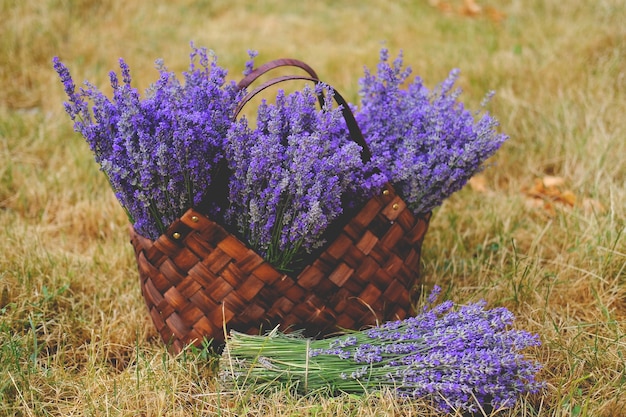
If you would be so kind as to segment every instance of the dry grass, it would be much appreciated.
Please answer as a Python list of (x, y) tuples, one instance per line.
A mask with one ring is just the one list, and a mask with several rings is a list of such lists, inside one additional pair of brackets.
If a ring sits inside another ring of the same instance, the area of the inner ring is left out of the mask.
[[(297, 57), (313, 65), (322, 77), (355, 101), (363, 65), (374, 66), (382, 40), (394, 53), (403, 48), (406, 59), (430, 86), (443, 79), (452, 67), (461, 67), (465, 100), (475, 106), (489, 88), (499, 92), (491, 107), (511, 139), (492, 161), (495, 166), (485, 172), (486, 191), (477, 192), (468, 187), (449, 199), (435, 214), (423, 254), (425, 285), (442, 284), (459, 303), (484, 298), (493, 306), (505, 305), (518, 316), (517, 326), (541, 334), (544, 346), (528, 353), (546, 364), (541, 376), (550, 386), (544, 396), (524, 399), (515, 409), (498, 414), (526, 416), (626, 416), (626, 239), (624, 235), (626, 198), (626, 28), (626, 6), (622, 0), (570, 1), (552, 0), (480, 2), (485, 12), (473, 18), (431, 7), (427, 1), (294, 2), (286, 1), (188, 1), (0, 0), (0, 230), (0, 394), (0, 416), (80, 415), (167, 416), (212, 415), (421, 416), (436, 415), (421, 404), (396, 402), (390, 395), (326, 398), (315, 395), (296, 397), (281, 392), (268, 396), (254, 395), (244, 389), (227, 391), (213, 376), (212, 364), (203, 352), (188, 352), (183, 358), (169, 358), (148, 321), (139, 289), (125, 218), (81, 138), (74, 133), (62, 107), (63, 91), (51, 67), (51, 57), (59, 54), (77, 77), (104, 86), (120, 55), (127, 59), (142, 90), (156, 78), (152, 62), (161, 56), (173, 71), (186, 69), (189, 40), (214, 49), (236, 78), (250, 48), (260, 50), (260, 61), (284, 56)], [(580, 204), (571, 207), (554, 203), (553, 211), (529, 206), (521, 190), (545, 175), (561, 176)], [(497, 21), (494, 8), (507, 16)]]

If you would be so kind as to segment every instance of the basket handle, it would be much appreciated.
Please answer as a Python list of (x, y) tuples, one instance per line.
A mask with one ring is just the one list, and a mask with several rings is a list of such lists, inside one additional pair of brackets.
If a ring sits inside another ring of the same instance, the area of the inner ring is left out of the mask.
[(296, 59), (283, 58), (270, 61), (254, 69), (241, 80), (236, 86), (241, 90), (245, 89), (248, 87), (257, 79), (268, 72), (276, 68), (287, 66), (296, 67), (304, 70), (312, 78), (319, 79), (316, 73), (308, 64)]
[[(238, 87), (242, 89), (247, 87), (262, 75), (275, 68), (282, 66), (295, 66), (304, 69), (310, 76), (292, 75), (282, 76), (271, 79), (260, 85), (253, 90), (247, 93), (240, 101), (234, 112), (234, 118), (236, 118), (247, 103), (259, 93), (269, 87), (279, 83), (295, 80), (301, 80), (310, 81), (316, 83), (321, 83), (315, 72), (306, 64), (297, 60), (282, 59), (271, 61), (261, 66), (254, 70), (238, 83)], [(351, 139), (362, 147), (361, 156), (364, 163), (371, 160), (371, 152), (364, 138), (360, 128), (348, 104), (341, 94), (333, 89), (333, 96), (336, 102), (341, 106), (342, 114), (346, 123)], [(322, 95), (318, 95), (321, 106), (325, 102)]]

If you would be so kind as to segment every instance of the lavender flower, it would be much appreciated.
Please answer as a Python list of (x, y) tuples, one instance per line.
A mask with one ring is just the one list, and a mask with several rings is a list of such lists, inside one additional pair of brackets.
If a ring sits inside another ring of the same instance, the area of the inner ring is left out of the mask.
[[(227, 342), (225, 354), (234, 358), (241, 368), (249, 367), (243, 373), (262, 388), (272, 383), (307, 383), (308, 389), (326, 388), (339, 392), (361, 393), (389, 387), (402, 397), (425, 398), (444, 411), (460, 410), (474, 412), (480, 407), (504, 408), (513, 406), (521, 395), (539, 392), (545, 385), (535, 379), (540, 367), (538, 363), (525, 358), (521, 351), (540, 344), (538, 336), (522, 330), (511, 329), (515, 317), (505, 308), (486, 309), (486, 302), (480, 302), (457, 307), (450, 300), (441, 304), (427, 308), (419, 315), (400, 321), (387, 322), (381, 326), (323, 340), (307, 340), (274, 332), (268, 336), (252, 336), (233, 333)], [(258, 366), (257, 359), (261, 355), (267, 364)], [(242, 370), (225, 369), (225, 372), (235, 373)]]
[[(155, 239), (178, 217), (189, 207), (203, 205), (211, 191), (212, 181), (224, 156), (224, 139), (231, 124), (231, 116), (239, 96), (234, 83), (225, 84), (226, 71), (217, 65), (216, 57), (210, 57), (205, 48), (195, 48), (192, 43), (189, 72), (184, 73), (184, 85), (158, 60), (157, 67), (160, 77), (149, 89), (145, 98), (141, 99), (136, 89), (131, 86), (131, 75), (127, 64), (120, 58), (121, 85), (115, 72), (109, 73), (113, 94), (112, 101), (89, 82), (77, 92), (68, 69), (55, 57), (53, 61), (55, 69), (60, 77), (69, 100), (65, 105), (66, 111), (75, 123), (73, 128), (85, 137), (101, 169), (107, 176), (118, 199), (127, 212), (137, 231), (148, 238)], [(220, 208), (210, 204), (205, 211), (215, 215)]]
[[(372, 161), (363, 164), (359, 146), (350, 140), (340, 109), (332, 107), (332, 90), (321, 85), (287, 96), (281, 91), (272, 106), (265, 102), (259, 106), (256, 128), (249, 127), (244, 117), (235, 123), (230, 119), (241, 95), (234, 82), (225, 84), (226, 72), (207, 51), (192, 45), (191, 63), (182, 83), (157, 60), (158, 78), (143, 99), (131, 84), (131, 73), (125, 61), (120, 60), (120, 75), (111, 71), (112, 100), (88, 82), (77, 91), (68, 69), (55, 57), (53, 61), (69, 100), (64, 107), (74, 123), (74, 129), (84, 136), (119, 200), (137, 231), (154, 240), (189, 207), (194, 207), (237, 231), (248, 244), (279, 269), (295, 270), (299, 261), (324, 244), (329, 231), (345, 211), (356, 208), (388, 180), (394, 184), (416, 214), (430, 211), (465, 183), (498, 148), (507, 137), (496, 133), (497, 122), (486, 113), (478, 120), (457, 101), (460, 92), (452, 89), (459, 73), (455, 71), (431, 93), (418, 77), (405, 90), (400, 87), (410, 75), (410, 69), (403, 67), (402, 56), (389, 65), (387, 50), (382, 50), (377, 75), (367, 72), (361, 82), (362, 105), (356, 116), (371, 149)], [(244, 74), (253, 71), (256, 52), (250, 51)], [(326, 89), (327, 93), (322, 109), (317, 111), (315, 98)]]
[(256, 129), (251, 129), (244, 118), (229, 131), (226, 149), (232, 175), (230, 181), (230, 207), (226, 214), (227, 221), (234, 225), (253, 248), (279, 269), (292, 269), (301, 257), (324, 244), (324, 235), (328, 227), (343, 213), (345, 206), (355, 205), (367, 198), (373, 188), (381, 185), (383, 177), (369, 175), (360, 155), (361, 148), (350, 140), (340, 109), (332, 107), (332, 91), (327, 92), (323, 109), (317, 111), (317, 95), (326, 87), (319, 85), (314, 89), (307, 87), (288, 96), (280, 89), (274, 105), (263, 101), (258, 109)]
[(406, 89), (401, 88), (411, 73), (410, 68), (404, 68), (401, 54), (390, 64), (388, 60), (388, 50), (382, 49), (376, 75), (366, 71), (361, 81), (361, 107), (355, 115), (373, 154), (375, 163), (383, 173), (387, 175), (416, 214), (428, 212), (440, 204), (453, 193), (463, 187), (472, 175), (480, 171), (483, 162), (495, 153), (508, 136), (496, 132), (498, 121), (485, 112), (477, 122), (474, 117), (480, 114), (468, 111), (458, 100), (460, 89), (452, 90), (460, 72), (454, 69), (445, 81), (430, 92), (418, 76)]

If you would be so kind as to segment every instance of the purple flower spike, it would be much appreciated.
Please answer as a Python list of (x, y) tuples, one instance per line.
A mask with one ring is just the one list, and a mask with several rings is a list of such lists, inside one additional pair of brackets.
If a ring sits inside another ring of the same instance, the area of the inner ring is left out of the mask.
[[(226, 71), (217, 65), (216, 60), (205, 48), (194, 48), (193, 44), (189, 71), (184, 74), (184, 85), (158, 60), (159, 80), (151, 86), (143, 100), (133, 86), (130, 69), (126, 62), (120, 58), (121, 85), (115, 72), (109, 74), (114, 97), (110, 99), (88, 82), (77, 94), (68, 69), (55, 57), (53, 61), (54, 67), (60, 77), (69, 100), (64, 106), (74, 122), (74, 129), (84, 136), (102, 170), (107, 176), (118, 199), (127, 212), (137, 231), (146, 237), (156, 239), (170, 223), (190, 207), (197, 207), (207, 200), (217, 168), (224, 159), (224, 139), (231, 125), (231, 116), (240, 96), (233, 83), (225, 84)], [(211, 206), (206, 209), (208, 215), (217, 215), (218, 207)]]
[(326, 87), (326, 101), (322, 109), (317, 109), (317, 95), (320, 85), (314, 90), (307, 86), (304, 90), (286, 96), (283, 90), (278, 92), (275, 104), (264, 102), (259, 106), (256, 129), (249, 128), (244, 118), (228, 133), (227, 154), (232, 175), (230, 182), (230, 207), (226, 214), (227, 221), (235, 225), (245, 240), (271, 263), (281, 269), (292, 270), (300, 259), (325, 243), (324, 232), (344, 212), (346, 200), (354, 205), (364, 201), (374, 188), (382, 186), (382, 176), (371, 176), (371, 168), (363, 164), (360, 153), (361, 148), (350, 139), (340, 108), (332, 108), (332, 92)]
[(418, 76), (406, 88), (402, 88), (410, 73), (410, 68), (403, 69), (403, 62), (401, 53), (391, 65), (388, 61), (388, 50), (382, 49), (376, 75), (366, 71), (361, 81), (361, 106), (356, 117), (374, 156), (374, 162), (379, 168), (396, 186), (415, 214), (425, 213), (440, 205), (449, 196), (463, 187), (471, 177), (482, 169), (483, 162), (495, 153), (508, 136), (496, 133), (498, 122), (486, 112), (477, 120), (473, 119), (476, 114), (465, 109), (458, 99), (461, 90), (454, 90), (454, 85), (459, 76), (459, 70), (452, 70), (447, 79), (430, 92)]
[[(419, 398), (429, 398), (443, 411), (463, 410), (468, 411), (478, 411), (477, 402), (482, 406), (489, 405), (495, 409), (513, 406), (521, 394), (540, 392), (546, 385), (534, 379), (540, 368), (538, 363), (524, 358), (520, 351), (527, 348), (541, 345), (538, 336), (521, 330), (510, 329), (514, 317), (506, 308), (487, 309), (484, 301), (455, 308), (454, 302), (447, 301), (430, 309), (426, 308), (420, 315), (400, 321), (386, 323), (376, 328), (351, 334), (353, 343), (340, 343), (345, 339), (332, 338), (327, 349), (318, 347), (319, 342), (310, 357), (315, 357), (316, 363), (323, 363), (325, 355), (334, 356), (346, 361), (344, 365), (333, 365), (338, 371), (342, 369), (348, 379), (358, 380), (365, 386), (392, 386), (400, 396)], [(356, 373), (349, 375), (346, 369), (360, 369), (365, 364), (369, 371), (364, 374)], [(434, 300), (438, 291), (433, 291), (429, 300)]]

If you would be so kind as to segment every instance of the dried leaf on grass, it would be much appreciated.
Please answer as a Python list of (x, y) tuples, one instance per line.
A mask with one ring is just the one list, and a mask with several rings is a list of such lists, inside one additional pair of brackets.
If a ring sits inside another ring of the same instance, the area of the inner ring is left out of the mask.
[(481, 13), (482, 9), (474, 0), (464, 0), (464, 6), (462, 10), (462, 13), (466, 15), (472, 16), (477, 15)]
[(582, 204), (576, 194), (571, 189), (565, 188), (566, 181), (563, 177), (555, 176), (545, 176), (542, 178), (536, 178), (533, 185), (529, 187), (525, 187), (521, 190), (526, 196), (526, 207), (533, 209), (542, 209), (549, 215), (555, 215), (557, 207), (562, 208), (582, 207), (585, 212), (595, 211), (600, 213), (604, 211), (604, 207), (599, 201), (589, 198), (582, 198)]
[(495, 23), (499, 23), (503, 22), (506, 18), (506, 14), (503, 12), (493, 7), (486, 7), (485, 10), (485, 14), (489, 20), (493, 21)]
[(444, 13), (457, 13), (464, 16), (474, 17), (483, 16), (495, 23), (500, 23), (506, 19), (506, 14), (500, 10), (491, 6), (482, 6), (475, 0), (462, 0), (464, 1), (457, 0), (458, 5), (455, 5), (454, 2), (443, 0), (429, 0), (430, 4)]
[(442, 12), (447, 13), (449, 13), (453, 11), (453, 7), (452, 6), (449, 2), (445, 1), (437, 0), (430, 0), (429, 2), (431, 6), (433, 6), (437, 8)]
[(542, 182), (542, 186), (545, 187), (550, 188), (563, 186), (565, 184), (565, 180), (563, 177), (553, 176), (544, 176), (540, 181)]

